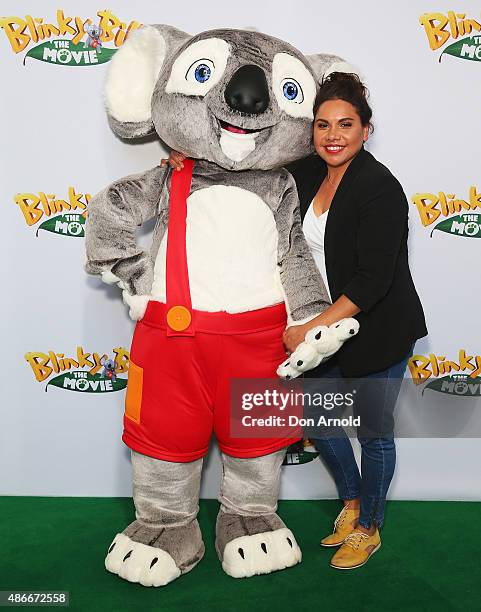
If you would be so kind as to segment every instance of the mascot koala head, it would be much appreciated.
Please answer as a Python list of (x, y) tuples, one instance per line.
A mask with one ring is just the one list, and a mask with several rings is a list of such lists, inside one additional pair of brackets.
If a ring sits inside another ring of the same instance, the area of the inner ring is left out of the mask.
[(227, 170), (268, 169), (280, 167), (311, 152), (313, 105), (320, 81), (328, 72), (349, 70), (340, 58), (330, 55), (304, 56), (288, 43), (258, 32), (224, 29), (213, 30), (191, 36), (170, 26), (155, 25), (144, 27), (132, 33), (112, 59), (106, 83), (106, 106), (112, 128), (122, 138), (135, 138), (156, 132), (167, 145), (193, 158), (209, 160)]

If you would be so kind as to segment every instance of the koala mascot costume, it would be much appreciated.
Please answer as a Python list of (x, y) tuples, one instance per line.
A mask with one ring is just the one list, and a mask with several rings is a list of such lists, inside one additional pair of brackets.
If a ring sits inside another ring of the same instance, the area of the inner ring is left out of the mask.
[[(221, 29), (192, 36), (167, 25), (145, 26), (132, 34), (111, 61), (106, 84), (106, 103), (110, 125), (119, 137), (134, 138), (156, 133), (166, 144), (189, 155), (181, 173), (159, 167), (115, 181), (90, 201), (86, 239), (88, 273), (101, 275), (106, 282), (119, 284), (136, 325), (131, 351), (123, 440), (132, 451), (133, 486), (136, 520), (114, 538), (105, 560), (106, 568), (124, 579), (147, 586), (162, 586), (194, 568), (205, 552), (197, 518), (202, 462), (214, 431), (222, 454), (223, 470), (215, 547), (227, 575), (245, 577), (291, 567), (301, 560), (301, 552), (291, 531), (276, 514), (281, 467), (286, 447), (298, 438), (232, 439), (229, 429), (229, 379), (273, 377), (281, 361), (280, 375), (293, 378), (331, 354), (357, 329), (357, 321), (348, 318), (333, 328), (316, 328), (311, 341), (300, 344), (302, 359), (287, 361), (281, 339), (287, 323), (304, 323), (328, 307), (328, 296), (302, 234), (295, 181), (282, 166), (311, 152), (312, 107), (320, 79), (325, 72), (344, 69), (339, 58), (330, 55), (307, 58), (285, 42), (257, 32)], [(136, 246), (135, 229), (152, 217), (158, 217), (150, 254)], [(325, 346), (319, 341), (323, 334), (329, 340)]]

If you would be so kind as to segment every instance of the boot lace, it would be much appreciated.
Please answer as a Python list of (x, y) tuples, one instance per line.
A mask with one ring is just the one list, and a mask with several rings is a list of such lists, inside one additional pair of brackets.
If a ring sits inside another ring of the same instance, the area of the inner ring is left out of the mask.
[(358, 531), (354, 531), (346, 537), (344, 541), (344, 545), (350, 546), (353, 550), (357, 550), (362, 541), (369, 539), (370, 536), (368, 534)]
[(334, 526), (335, 530), (336, 530), (338, 526), (341, 527), (345, 521), (347, 515), (346, 510), (347, 506), (346, 506), (342, 508), (342, 509), (339, 513), (334, 522)]
[(353, 509), (348, 506), (344, 506), (339, 513), (334, 522), (334, 529), (336, 530), (338, 526), (342, 527), (347, 518), (347, 510), (351, 509)]

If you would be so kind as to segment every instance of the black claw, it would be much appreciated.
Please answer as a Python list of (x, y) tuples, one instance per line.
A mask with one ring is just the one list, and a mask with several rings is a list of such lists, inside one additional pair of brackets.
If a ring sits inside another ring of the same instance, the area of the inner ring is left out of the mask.
[(292, 549), (293, 547), (293, 545), (291, 540), (288, 536), (287, 539), (287, 540), (289, 544), (291, 547)]
[(267, 554), (267, 548), (265, 543), (263, 543), (262, 542), (261, 547), (265, 554)]
[(114, 548), (116, 544), (115, 542), (113, 543), (112, 544), (108, 550), (108, 554), (110, 554)]
[(239, 553), (243, 560), (244, 558), (245, 560), (244, 552), (242, 548), (239, 548), (238, 551)]
[(322, 332), (320, 331), (315, 335), (315, 339), (318, 340), (321, 338)]
[(158, 561), (158, 557), (155, 557), (152, 561), (150, 565), (150, 569), (152, 569), (152, 568)]
[(301, 360), (300, 359), (297, 363), (298, 368), (299, 367), (303, 365), (303, 361)]
[(123, 560), (124, 563), (128, 558), (130, 558), (131, 555), (133, 551), (131, 549), (125, 556)]

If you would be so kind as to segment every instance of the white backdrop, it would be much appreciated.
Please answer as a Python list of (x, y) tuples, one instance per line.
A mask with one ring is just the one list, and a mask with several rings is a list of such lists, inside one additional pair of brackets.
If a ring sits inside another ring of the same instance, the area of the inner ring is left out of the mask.
[[(88, 353), (113, 355), (113, 348), (129, 347), (133, 327), (116, 291), (83, 273), (84, 239), (37, 228), (56, 214), (46, 215), (29, 226), (19, 204), (22, 200), (42, 211), (42, 200), (68, 200), (70, 187), (78, 194), (94, 194), (115, 179), (156, 165), (163, 151), (157, 141), (132, 145), (116, 139), (107, 125), (101, 97), (106, 64), (78, 66), (56, 64), (23, 57), (43, 40), (31, 41), (23, 51), (15, 54), (4, 29), (0, 29), (2, 148), (1, 181), (2, 221), (0, 228), (5, 280), (1, 305), (3, 327), (1, 356), (2, 388), (0, 439), (0, 495), (64, 495), (129, 496), (131, 492), (129, 453), (120, 440), (124, 391), (109, 393), (76, 392), (53, 386), (59, 371), (38, 382), (31, 364), (44, 358), (52, 366), (50, 352), (75, 360), (78, 346)], [(432, 230), (439, 221), (453, 217), (453, 211), (425, 228), (412, 197), (419, 193), (469, 200), (470, 187), (481, 186), (479, 168), (481, 64), (446, 54), (439, 63), (441, 51), (464, 36), (454, 32), (439, 50), (432, 50), (419, 16), (429, 11), (446, 15), (455, 8), (481, 24), (480, 4), (470, 0), (456, 6), (452, 1), (388, 3), (348, 0), (342, 3), (307, 0), (289, 3), (248, 0), (230, 5), (222, 1), (177, 3), (111, 1), (109, 10), (123, 22), (167, 23), (192, 33), (218, 27), (252, 27), (289, 41), (305, 53), (334, 52), (360, 67), (370, 89), (376, 129), (368, 148), (400, 178), (410, 202), (410, 254), (413, 276), (425, 310), (430, 335), (415, 346), (420, 360), (430, 354), (459, 363), (462, 348), (475, 360), (481, 343), (477, 317), (481, 304), (478, 267), (480, 240)], [(477, 438), (398, 440), (398, 467), (389, 496), (398, 499), (481, 499), (479, 472), (481, 446)], [(56, 10), (63, 9), (65, 16), (98, 21), (98, 2), (2, 1), (1, 14), (25, 20), (28, 15), (56, 25)], [(333, 482), (319, 461), (284, 468), (282, 498), (335, 497)], [(207, 461), (202, 496), (216, 497), (219, 473), (219, 458), (214, 448)], [(470, 398), (451, 396), (453, 412)], [(400, 410), (413, 408), (403, 396)], [(79, 232), (79, 225), (72, 225), (71, 233)], [(148, 227), (140, 239), (148, 241)], [(71, 361), (67, 373), (78, 368)], [(442, 397), (433, 389), (425, 394)], [(50, 38), (70, 39), (72, 34)], [(479, 412), (472, 417), (481, 422)]]

